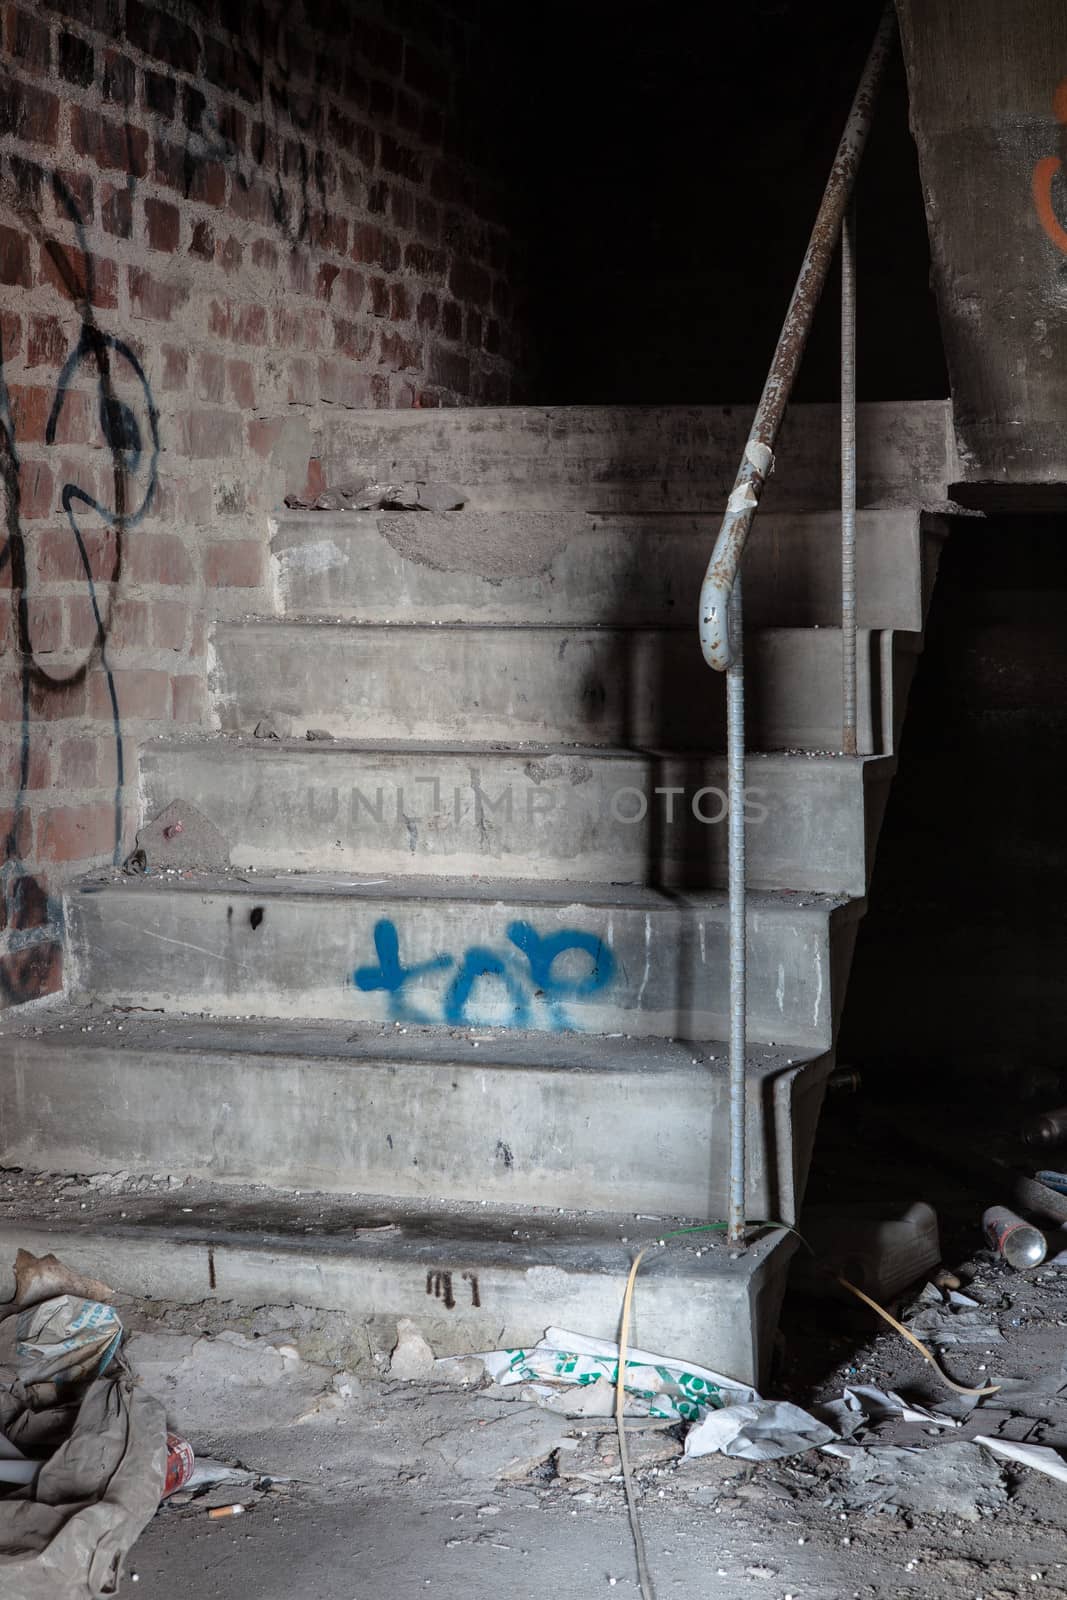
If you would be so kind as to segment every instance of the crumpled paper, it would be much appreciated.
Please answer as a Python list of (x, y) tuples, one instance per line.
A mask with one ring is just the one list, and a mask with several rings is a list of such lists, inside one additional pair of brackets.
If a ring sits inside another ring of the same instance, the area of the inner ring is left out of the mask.
[[(685, 1441), (685, 1457), (717, 1453), (753, 1461), (775, 1459), (817, 1448), (835, 1449), (862, 1428), (891, 1417), (946, 1428), (958, 1428), (958, 1421), (871, 1386), (858, 1385), (845, 1389), (842, 1398), (806, 1411), (790, 1402), (763, 1399), (753, 1388), (691, 1363), (628, 1347), (625, 1368), (625, 1415), (693, 1422)], [(618, 1344), (550, 1327), (535, 1347), (488, 1352), (478, 1356), (487, 1374), (501, 1385), (523, 1384), (522, 1398), (572, 1418), (608, 1417), (614, 1413), (618, 1366)], [(444, 1358), (436, 1364), (443, 1369), (456, 1358)]]
[[(613, 1395), (618, 1376), (618, 1344), (550, 1326), (539, 1344), (528, 1349), (509, 1349), (479, 1354), (488, 1375), (501, 1385), (530, 1384), (530, 1397), (539, 1401), (604, 1383), (597, 1405)], [(709, 1409), (758, 1400), (756, 1390), (695, 1364), (667, 1358), (638, 1349), (628, 1348), (625, 1366), (626, 1415), (678, 1420), (699, 1420)], [(605, 1410), (587, 1411), (580, 1408), (575, 1414), (610, 1415), (614, 1405), (613, 1397)], [(569, 1407), (553, 1404), (549, 1408), (571, 1414)]]
[(904, 1323), (908, 1330), (925, 1341), (940, 1346), (960, 1345), (967, 1346), (985, 1345), (1004, 1341), (999, 1326), (989, 1320), (988, 1312), (972, 1298), (957, 1291), (950, 1291), (947, 1302), (942, 1299), (941, 1293), (933, 1284), (927, 1284), (919, 1296), (914, 1308)]

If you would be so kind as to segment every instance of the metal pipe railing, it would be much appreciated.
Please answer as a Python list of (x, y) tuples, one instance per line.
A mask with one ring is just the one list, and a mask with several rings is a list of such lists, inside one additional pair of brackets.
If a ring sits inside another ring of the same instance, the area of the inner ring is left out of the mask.
[(855, 205), (853, 200), (846, 210), (841, 229), (841, 529), (842, 727), (842, 751), (851, 757), (857, 755), (857, 655), (856, 566), (856, 384), (855, 361), (856, 317), (855, 251)]
[(774, 464), (774, 448), (838, 239), (842, 238), (842, 568), (843, 750), (852, 755), (856, 749), (855, 447), (855, 305), (854, 238), (846, 217), (877, 94), (892, 47), (895, 17), (891, 2), (885, 7), (847, 119), (714, 548), (700, 589), (699, 634), (705, 662), (727, 675), (727, 707), (730, 1014), (729, 1051), (730, 1155), (728, 1238), (734, 1245), (744, 1242), (746, 1166), (745, 1121), (746, 991), (747, 984), (744, 808), (745, 764), (743, 646), (740, 564), (762, 491)]

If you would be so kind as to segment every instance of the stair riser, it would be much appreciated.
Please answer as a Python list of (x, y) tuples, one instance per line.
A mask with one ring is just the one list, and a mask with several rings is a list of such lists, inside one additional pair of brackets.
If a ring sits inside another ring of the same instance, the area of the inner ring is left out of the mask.
[[(507, 1027), (700, 1039), (723, 1038), (727, 1032), (727, 920), (725, 908), (557, 906), (540, 901), (322, 895), (253, 896), (235, 884), (235, 892), (125, 892), (121, 886), (72, 894), (67, 907), (78, 993), (105, 1002), (225, 1016), (252, 1015)], [(828, 1049), (832, 1038), (832, 1000), (850, 960), (854, 906), (832, 913), (821, 903), (750, 912), (749, 1037)], [(433, 964), (401, 982), (400, 970)]]
[[(570, 515), (453, 513), (438, 516), (411, 512), (399, 514), (308, 513), (280, 518), (272, 542), (281, 611), (287, 615), (375, 622), (439, 622), (696, 625), (697, 600), (715, 531), (708, 519), (608, 519)], [(841, 621), (840, 516), (827, 515), (761, 517), (745, 555), (745, 609), (748, 626), (839, 626)], [(915, 630), (922, 628), (923, 592), (918, 514), (884, 511), (859, 513), (857, 531), (858, 620), (861, 626)]]
[[(720, 516), (742, 458), (751, 419), (749, 407), (646, 407), (625, 409), (592, 407), (451, 408), (434, 412), (350, 413), (323, 421), (326, 472), (331, 483), (370, 478), (387, 481), (444, 480), (463, 487), (473, 508), (614, 511), (700, 511)], [(943, 501), (946, 484), (961, 476), (954, 459), (948, 402), (864, 404), (857, 411), (860, 506), (906, 506)], [(768, 509), (824, 509), (840, 500), (840, 410), (836, 405), (808, 405), (788, 411), (776, 449), (777, 466), (764, 493)]]
[[(141, 754), (143, 815), (151, 819), (178, 795), (195, 805), (221, 829), (239, 866), (398, 874), (476, 874), (583, 882), (616, 881), (694, 888), (726, 886), (727, 776), (722, 759), (630, 758), (560, 753), (534, 759), (488, 750), (477, 754), (431, 751), (372, 753), (305, 744), (294, 747), (260, 742), (146, 749)], [(747, 879), (754, 888), (805, 888), (863, 896), (867, 888), (866, 804), (889, 783), (889, 763), (755, 759), (748, 765)]]
[[(245, 1306), (294, 1305), (348, 1313), (353, 1330), (364, 1327), (391, 1349), (398, 1318), (411, 1318), (439, 1356), (532, 1345), (542, 1338), (549, 1321), (608, 1341), (618, 1338), (620, 1291), (632, 1254), (627, 1246), (608, 1250), (589, 1249), (576, 1261), (574, 1251), (545, 1250), (535, 1265), (521, 1247), (508, 1259), (505, 1240), (489, 1262), (483, 1249), (449, 1237), (445, 1226), (437, 1243), (404, 1234), (394, 1242), (357, 1241), (341, 1251), (322, 1238), (291, 1240), (165, 1226), (155, 1231), (117, 1225), (95, 1230), (70, 1224), (40, 1228), (0, 1223), (0, 1248), (9, 1260), (20, 1247), (78, 1262), (80, 1271), (120, 1283), (126, 1294), (193, 1306), (212, 1300)], [(658, 1271), (655, 1259), (643, 1270), (631, 1331), (633, 1345), (689, 1359), (759, 1388), (768, 1381), (774, 1336), (795, 1238), (778, 1232), (734, 1262), (721, 1262), (722, 1252), (687, 1261), (681, 1272)]]
[[(462, 1202), (650, 1212), (717, 1218), (726, 1216), (729, 1131), (724, 1064), (663, 1072), (515, 1069), (492, 1065), (330, 1061), (167, 1051), (42, 1049), (27, 1040), (0, 1081), (2, 1163), (52, 1171), (164, 1171), (224, 1182)], [(795, 1123), (811, 1136), (829, 1060), (750, 1081), (747, 1115), (748, 1216), (796, 1220), (796, 1172), (805, 1173), (811, 1148), (793, 1148)]]
[[(724, 739), (725, 701), (723, 681), (702, 660), (695, 632), (584, 630), (521, 628), (393, 628), (268, 624), (219, 627), (216, 641), (218, 710), (224, 732), (249, 732), (268, 711), (281, 711), (344, 738), (609, 744), (706, 750)], [(841, 744), (841, 634), (830, 630), (778, 630), (746, 636), (748, 743), (754, 749), (840, 750)], [(881, 695), (878, 635), (859, 634), (859, 753), (872, 753), (878, 733)]]

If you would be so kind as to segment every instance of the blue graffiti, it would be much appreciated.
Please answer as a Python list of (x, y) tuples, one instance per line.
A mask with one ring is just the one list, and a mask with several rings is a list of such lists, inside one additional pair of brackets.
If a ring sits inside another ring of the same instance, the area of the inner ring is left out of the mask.
[(395, 923), (385, 919), (377, 922), (374, 929), (374, 944), (379, 963), (377, 967), (360, 967), (353, 974), (353, 982), (358, 989), (365, 992), (384, 990), (389, 996), (391, 1020), (429, 1023), (432, 1019), (409, 1010), (403, 993), (404, 985), (428, 972), (447, 969), (453, 965), (453, 957), (441, 955), (407, 968), (403, 967), (399, 958), (399, 938)]
[[(360, 966), (352, 974), (353, 985), (362, 992), (385, 991), (390, 1020), (425, 1024), (440, 1020), (455, 1027), (469, 1025), (479, 997), (485, 998), (487, 987), (502, 986), (505, 1003), (502, 1016), (494, 1007), (494, 1025), (521, 1028), (533, 1025), (533, 1001), (543, 1002), (549, 1027), (566, 1031), (576, 1026), (564, 1002), (584, 999), (611, 984), (617, 967), (611, 948), (595, 934), (569, 928), (543, 936), (527, 921), (513, 921), (506, 930), (507, 939), (524, 960), (522, 964), (512, 951), (497, 952), (483, 946), (470, 946), (459, 959), (444, 952), (407, 967), (400, 959), (400, 940), (396, 924), (387, 918), (377, 921), (373, 934), (377, 966)], [(436, 1017), (413, 1008), (404, 989), (414, 981), (434, 972), (454, 972), (440, 998), (440, 1015)], [(558, 971), (557, 962), (573, 951), (588, 958), (588, 971)]]
[(467, 1005), (477, 980), (488, 977), (500, 977), (509, 996), (511, 1008), (506, 1025), (513, 1027), (526, 1027), (529, 1019), (528, 1003), (522, 987), (510, 972), (504, 960), (483, 947), (472, 947), (466, 953), (461, 967), (444, 998), (444, 1020), (451, 1025), (464, 1025), (467, 1021)]

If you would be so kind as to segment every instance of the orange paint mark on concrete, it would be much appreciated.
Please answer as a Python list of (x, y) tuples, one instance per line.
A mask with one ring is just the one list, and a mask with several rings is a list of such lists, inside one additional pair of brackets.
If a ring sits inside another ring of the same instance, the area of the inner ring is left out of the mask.
[[(1053, 205), (1052, 192), (1053, 182), (1062, 165), (1061, 158), (1057, 156), (1047, 156), (1038, 161), (1033, 169), (1032, 188), (1033, 199), (1038, 218), (1048, 238), (1063, 254), (1067, 255), (1067, 231), (1058, 219)], [(1067, 77), (1058, 84), (1053, 97), (1053, 113), (1060, 126), (1067, 126)]]

